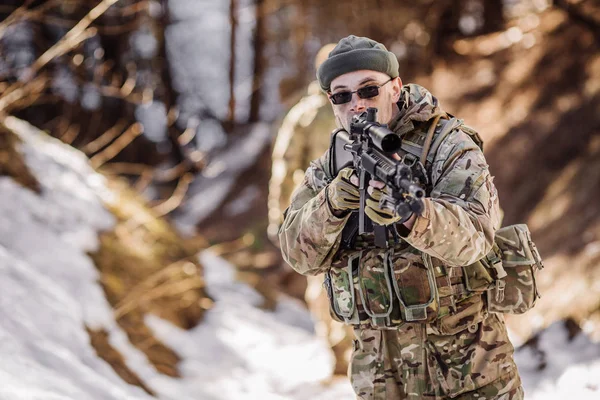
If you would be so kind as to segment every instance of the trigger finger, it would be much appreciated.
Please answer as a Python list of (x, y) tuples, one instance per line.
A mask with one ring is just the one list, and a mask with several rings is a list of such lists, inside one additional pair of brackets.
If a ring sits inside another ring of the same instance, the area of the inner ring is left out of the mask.
[(378, 189), (377, 189), (370, 186), (367, 188), (367, 192), (370, 198), (378, 202), (379, 202), (380, 199), (382, 195), (382, 192)]
[(377, 180), (371, 179), (369, 182), (369, 186), (372, 187), (379, 189), (383, 189), (386, 185), (385, 183)]

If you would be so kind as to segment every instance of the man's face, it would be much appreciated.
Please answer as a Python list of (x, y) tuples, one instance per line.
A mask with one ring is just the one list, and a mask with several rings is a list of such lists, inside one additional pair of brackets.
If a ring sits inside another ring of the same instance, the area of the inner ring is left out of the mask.
[[(391, 80), (389, 76), (380, 72), (368, 70), (360, 70), (344, 74), (334, 79), (331, 84), (331, 90), (328, 97), (332, 105), (338, 126), (342, 127), (349, 132), (349, 128), (352, 117), (360, 114), (370, 107), (374, 107), (378, 109), (377, 118), (377, 122), (386, 124), (390, 121), (397, 111), (396, 103), (399, 99), (402, 83), (399, 77)], [(380, 86), (378, 90), (380, 94), (371, 98), (360, 98), (359, 93), (353, 93), (349, 102), (341, 104), (333, 104), (332, 100), (332, 96), (345, 92), (353, 92), (359, 89), (371, 86)]]

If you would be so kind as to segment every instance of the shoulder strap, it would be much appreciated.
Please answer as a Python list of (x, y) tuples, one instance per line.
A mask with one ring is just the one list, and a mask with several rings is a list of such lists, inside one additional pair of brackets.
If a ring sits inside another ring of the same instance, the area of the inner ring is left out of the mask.
[(424, 165), (425, 165), (427, 156), (429, 151), (435, 130), (436, 126), (437, 126), (438, 122), (442, 116), (442, 113), (434, 118), (432, 123), (431, 123), (428, 131), (425, 140), (420, 158), (420, 162)]
[(454, 117), (452, 117), (444, 123), (436, 137), (431, 147), (427, 156), (428, 161), (433, 162), (433, 159), (439, 147), (445, 138), (456, 128), (462, 125), (462, 121), (459, 120)]
[(440, 118), (435, 117), (430, 125), (426, 134), (421, 134), (417, 137), (414, 137), (410, 140), (403, 140), (401, 146), (402, 150), (415, 156), (426, 166), (425, 161), (432, 163), (435, 155), (435, 152), (444, 138), (454, 129), (461, 124), (455, 118), (447, 119), (446, 114), (442, 114)]
[[(425, 166), (425, 161), (432, 162), (439, 147), (443, 141), (454, 129), (459, 128), (470, 137), (477, 146), (483, 151), (483, 141), (479, 135), (478, 132), (463, 123), (463, 120), (456, 118), (446, 113), (441, 116), (442, 118), (437, 117), (433, 119), (425, 138), (420, 140), (409, 143), (402, 142), (402, 149), (406, 152), (410, 153), (419, 158), (421, 162)], [(441, 124), (438, 129), (440, 122)]]

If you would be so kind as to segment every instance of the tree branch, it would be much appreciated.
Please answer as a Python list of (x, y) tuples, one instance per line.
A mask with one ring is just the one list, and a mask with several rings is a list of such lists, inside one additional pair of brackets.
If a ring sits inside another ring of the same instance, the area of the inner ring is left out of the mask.
[(153, 207), (154, 212), (159, 216), (165, 215), (172, 211), (180, 205), (184, 199), (187, 192), (190, 184), (194, 179), (194, 175), (191, 173), (187, 173), (180, 179), (171, 197), (166, 200), (157, 206)]
[(91, 158), (90, 161), (91, 165), (96, 169), (108, 161), (113, 158), (136, 138), (143, 133), (143, 126), (137, 122), (133, 124), (124, 132), (109, 146), (102, 151)]
[[(103, 0), (95, 7), (83, 18), (64, 36), (56, 43), (43, 53), (28, 69), (20, 80), (9, 87), (0, 97), (0, 114), (5, 113), (6, 109), (20, 98), (28, 94), (29, 83), (42, 68), (55, 58), (63, 55), (70, 51), (88, 38), (96, 34), (96, 28), (89, 26), (109, 8), (120, 0)], [(20, 15), (27, 10), (19, 12)], [(1, 37), (2, 31), (0, 32)]]
[(595, 20), (594, 18), (588, 15), (578, 7), (571, 3), (567, 0), (554, 0), (554, 5), (558, 8), (564, 11), (568, 14), (569, 18), (575, 22), (580, 24), (584, 26), (588, 29), (592, 31), (598, 42), (600, 42), (600, 21)]

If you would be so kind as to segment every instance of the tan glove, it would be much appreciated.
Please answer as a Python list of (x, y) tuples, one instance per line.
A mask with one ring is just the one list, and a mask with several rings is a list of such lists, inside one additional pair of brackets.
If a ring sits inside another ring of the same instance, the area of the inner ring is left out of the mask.
[(358, 187), (358, 179), (354, 173), (354, 169), (350, 167), (346, 167), (340, 171), (336, 177), (326, 188), (326, 195), (329, 206), (334, 213), (353, 210), (359, 208), (360, 193)]
[(408, 220), (411, 216), (413, 212), (408, 209), (406, 215), (398, 215), (395, 210), (391, 210), (387, 208), (381, 208), (379, 204), (383, 193), (389, 194), (389, 187), (382, 182), (371, 180), (369, 183), (369, 187), (367, 191), (368, 195), (365, 208), (365, 214), (375, 223), (379, 225), (390, 225), (396, 223), (402, 223)]

